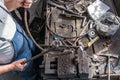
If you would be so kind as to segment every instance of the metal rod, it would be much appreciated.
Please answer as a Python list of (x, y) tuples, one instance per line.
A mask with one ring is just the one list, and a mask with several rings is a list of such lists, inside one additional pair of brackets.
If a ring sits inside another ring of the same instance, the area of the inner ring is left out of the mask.
[(78, 13), (76, 13), (70, 10), (68, 10), (62, 6), (59, 5), (52, 2), (53, 1), (48, 0), (48, 4), (52, 6), (56, 7), (65, 11), (73, 14), (77, 14), (78, 16)]
[[(89, 20), (85, 26), (84, 26), (82, 30), (79, 34), (79, 36), (84, 36), (85, 35), (88, 28), (88, 26), (91, 20)], [(77, 38), (73, 44), (74, 46), (80, 38)]]
[(24, 64), (30, 62), (44, 55), (44, 54), (54, 50), (56, 48), (53, 48), (49, 49), (45, 51), (43, 51), (39, 54), (33, 57), (26, 61), (21, 64)]
[[(105, 77), (109, 75), (107, 74), (102, 74), (94, 76), (95, 77)], [(120, 74), (110, 74), (110, 76), (120, 76)]]
[(110, 56), (108, 56), (108, 80), (110, 80)]

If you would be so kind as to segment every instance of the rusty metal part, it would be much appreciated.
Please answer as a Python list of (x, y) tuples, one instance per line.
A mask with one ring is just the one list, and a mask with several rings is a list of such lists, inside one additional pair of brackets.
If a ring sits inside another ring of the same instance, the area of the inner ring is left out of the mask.
[(79, 38), (83, 38), (84, 36), (85, 35), (80, 36), (76, 36), (68, 37), (62, 36), (58, 34), (51, 30), (49, 22), (49, 19), (51, 14), (54, 10), (55, 8), (50, 12), (49, 13), (47, 16), (47, 24), (46, 22), (47, 26), (46, 26), (52, 35), (55, 35), (61, 38), (68, 39)]
[(53, 1), (48, 0), (48, 4), (52, 6), (56, 7), (67, 12), (74, 14), (79, 14), (72, 11), (73, 10), (68, 10), (65, 8), (64, 7), (52, 2)]
[[(98, 75), (93, 76), (95, 77), (107, 77), (109, 75), (107, 74), (102, 74)], [(120, 76), (120, 74), (110, 74), (110, 76)]]
[(118, 56), (117, 62), (116, 62), (114, 67), (113, 72), (117, 74), (120, 73), (120, 56)]
[(71, 14), (63, 12), (64, 13), (59, 14), (62, 16), (69, 18), (76, 18), (83, 19), (83, 21), (81, 27), (84, 27), (85, 26), (86, 18), (88, 17), (84, 16), (81, 16), (73, 14)]
[(73, 61), (74, 57), (74, 53), (73, 53), (69, 51), (64, 51), (66, 52), (62, 52), (65, 54), (59, 55), (58, 59), (57, 72), (59, 78), (71, 78), (75, 77), (77, 73), (76, 68), (72, 61)]
[(58, 4), (63, 5), (73, 4), (73, 5), (79, 2), (81, 0), (50, 0)]
[(110, 66), (110, 56), (108, 56), (108, 80), (110, 80), (111, 73), (109, 72), (111, 71)]
[[(85, 26), (84, 26), (82, 30), (79, 34), (79, 36), (85, 36), (87, 33), (86, 32), (88, 28), (88, 26), (91, 21), (90, 19)], [(78, 38), (77, 38), (73, 44), (74, 45), (79, 41), (80, 37)]]
[[(55, 74), (56, 73), (56, 70), (54, 69), (55, 66), (53, 66), (53, 68), (52, 67), (53, 64), (52, 63), (56, 61), (55, 57), (50, 57), (49, 54), (46, 55), (44, 55), (44, 58), (45, 58), (45, 74)], [(56, 65), (57, 66), (57, 65)]]
[(110, 62), (110, 58), (118, 58), (119, 56), (112, 54), (103, 54), (99, 56), (102, 56), (107, 57), (107, 64), (106, 69), (108, 66), (108, 80), (110, 80), (111, 75), (111, 71), (110, 64), (111, 66)]
[(82, 79), (88, 79), (89, 71), (89, 63), (87, 54), (82, 45), (81, 44), (78, 50), (77, 49), (78, 59), (78, 69), (79, 75), (81, 78)]
[(101, 54), (98, 56), (108, 57), (109, 56), (111, 58), (119, 58), (119, 55), (111, 54)]

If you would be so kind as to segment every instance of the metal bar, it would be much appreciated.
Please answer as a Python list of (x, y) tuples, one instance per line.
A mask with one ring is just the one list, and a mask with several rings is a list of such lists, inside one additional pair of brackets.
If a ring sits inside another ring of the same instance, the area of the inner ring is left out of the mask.
[(108, 80), (110, 80), (110, 56), (108, 56)]
[(49, 0), (48, 1), (48, 5), (50, 5), (58, 8), (65, 11), (73, 14), (77, 14), (78, 16), (78, 13), (76, 13), (70, 10), (68, 10), (62, 6), (59, 5)]
[(24, 64), (32, 61), (40, 57), (46, 53), (47, 53), (55, 49), (56, 48), (53, 48), (49, 49), (45, 51), (44, 51), (37, 55), (24, 62), (21, 64)]
[[(105, 77), (109, 75), (107, 74), (102, 74), (94, 76), (95, 77)], [(120, 76), (120, 74), (110, 74), (110, 76)]]

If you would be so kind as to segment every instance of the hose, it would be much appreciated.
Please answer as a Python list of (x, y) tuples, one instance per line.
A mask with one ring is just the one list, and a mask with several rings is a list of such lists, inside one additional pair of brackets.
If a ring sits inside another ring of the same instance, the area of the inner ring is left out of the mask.
[(44, 49), (36, 42), (31, 33), (28, 26), (27, 19), (27, 9), (24, 10), (24, 15), (25, 27), (29, 36), (32, 40), (35, 45), (41, 50), (43, 51)]

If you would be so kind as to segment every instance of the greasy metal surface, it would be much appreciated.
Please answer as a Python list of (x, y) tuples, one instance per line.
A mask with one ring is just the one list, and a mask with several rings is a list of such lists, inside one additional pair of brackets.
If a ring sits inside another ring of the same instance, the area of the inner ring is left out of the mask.
[[(108, 39), (105, 39), (105, 38), (101, 39), (96, 42), (95, 42), (94, 47), (95, 49), (94, 49), (95, 50), (95, 53), (98, 53), (104, 50), (106, 48), (104, 44), (106, 44), (106, 43), (110, 45), (108, 47), (109, 49), (107, 51), (110, 52), (111, 54), (118, 54), (119, 55), (120, 48), (119, 47), (120, 47), (120, 44), (119, 44), (120, 43), (120, 38), (119, 35), (120, 35), (120, 29), (118, 29), (118, 30), (114, 36), (112, 36), (110, 41)], [(116, 14), (117, 17), (116, 10), (113, 2), (113, 0), (111, 0), (111, 1), (107, 0), (105, 2), (109, 6), (110, 6), (111, 9), (109, 10), (112, 11), (114, 14)], [(116, 0), (118, 4), (120, 2)], [(115, 0), (114, 0), (115, 1)]]
[[(58, 34), (58, 35), (66, 37), (75, 37), (77, 38), (72, 39), (68, 39), (66, 38), (66, 39), (59, 37), (58, 40), (60, 40), (63, 44), (64, 45), (71, 46), (75, 45), (73, 46), (79, 46), (79, 44), (77, 43), (82, 42), (84, 44), (88, 43), (90, 39), (86, 38), (83, 38), (81, 39), (76, 36), (78, 36), (82, 34), (80, 33), (84, 28), (86, 26), (85, 31), (85, 33), (88, 29), (88, 26), (91, 26), (90, 25), (89, 20), (91, 20), (91, 18), (86, 15), (87, 19), (88, 19), (85, 23), (86, 25), (82, 26), (81, 27), (83, 20), (83, 19), (72, 18), (67, 15), (67, 18), (60, 16), (61, 13), (65, 13), (63, 12), (64, 10), (59, 9), (52, 6), (49, 6), (48, 14), (49, 12), (51, 13), (47, 20), (48, 20), (49, 24), (47, 24), (51, 31), (54, 31), (52, 32), (57, 33), (55, 34), (48, 34), (49, 30), (48, 30), (46, 34), (47, 38), (46, 43), (47, 45), (51, 45), (52, 42), (56, 40), (54, 39), (56, 36), (56, 34)], [(112, 43), (110, 39), (106, 38), (101, 38), (91, 46), (88, 48), (86, 53), (90, 56), (94, 55), (92, 54), (96, 54), (98, 55), (102, 53), (103, 50), (104, 54), (109, 53), (113, 54), (112, 53), (114, 52), (110, 52), (114, 50), (110, 49), (113, 45), (114, 44), (113, 39), (113, 35), (112, 37)], [(94, 71), (95, 68), (96, 69), (95, 74), (97, 74), (96, 70), (97, 72), (97, 70), (95, 65), (93, 70), (90, 70), (91, 68), (89, 70), (89, 64), (87, 63), (91, 62), (87, 60), (87, 56), (88, 58), (87, 54), (85, 58), (83, 57), (79, 57), (78, 72), (81, 73), (87, 73), (93, 75), (94, 75)], [(67, 75), (65, 73), (67, 72), (64, 72), (69, 70), (65, 70), (63, 69), (68, 69), (70, 68), (66, 68), (69, 64), (70, 63), (65, 61), (70, 58), (67, 58), (67, 56), (59, 56), (58, 59), (58, 68), (57, 66), (58, 72), (58, 78), (61, 74), (63, 76)], [(97, 66), (98, 67), (105, 69), (105, 70), (98, 71), (101, 73), (99, 74), (109, 74), (109, 77), (108, 77), (110, 80), (110, 73), (113, 71), (110, 71), (111, 68), (112, 67), (106, 64), (109, 63), (111, 65), (109, 59), (107, 62), (107, 58), (109, 57), (104, 57), (105, 60), (103, 61), (106, 63), (102, 63), (101, 66)], [(108, 1), (104, 2), (112, 8), (109, 10), (116, 14), (116, 11), (114, 10), (114, 6), (110, 6), (114, 4), (113, 3)], [(62, 7), (58, 5), (57, 6), (59, 7), (63, 9), (64, 9), (62, 5)], [(69, 44), (68, 45), (68, 40), (71, 43)], [(87, 22), (88, 24), (87, 26)], [(108, 68), (109, 66), (109, 70)], [(49, 35), (49, 38), (48, 36)], [(106, 49), (107, 48), (109, 49)], [(104, 50), (105, 49), (107, 50)], [(91, 61), (92, 63), (92, 60)]]
[(52, 12), (51, 19), (50, 17), (51, 21), (50, 20), (51, 24), (50, 27), (51, 25), (51, 29), (54, 33), (55, 32), (60, 35), (62, 36), (69, 37), (73, 37), (78, 35), (78, 32), (80, 32), (80, 28), (81, 22), (80, 23), (81, 19), (80, 20), (73, 18), (69, 18), (61, 17), (60, 15), (62, 12), (62, 10), (56, 9), (55, 8)]
[(78, 67), (79, 75), (82, 75), (83, 73), (88, 75), (89, 73), (89, 61), (87, 60), (89, 60), (86, 52), (83, 53), (83, 51), (82, 53), (80, 49), (78, 49), (77, 53), (78, 51)]
[(113, 0), (114, 3), (119, 16), (120, 16), (120, 10), (119, 6), (120, 4), (120, 0)]
[[(76, 18), (78, 17), (73, 18), (69, 17), (69, 16), (68, 14), (67, 18), (63, 16), (61, 16), (59, 15), (65, 11), (60, 9), (56, 8), (58, 9), (55, 8), (55, 9), (51, 6), (50, 5), (51, 9), (50, 7), (51, 13), (52, 11), (49, 21), (50, 19), (50, 26), (51, 30), (61, 36), (68, 37), (78, 37), (80, 34), (81, 30), (83, 27), (84, 19), (82, 18)], [(73, 41), (77, 40), (75, 38), (70, 40), (71, 41), (72, 40)], [(86, 25), (86, 21), (85, 20), (85, 24), (84, 27)], [(51, 41), (50, 39), (49, 41)], [(47, 41), (46, 43), (48, 43)]]
[(76, 76), (76, 69), (74, 64), (73, 63), (74, 54), (70, 52), (64, 52), (64, 54), (60, 55), (58, 58), (57, 72), (59, 78), (67, 78), (65, 77), (70, 78), (74, 78), (72, 77)]
[(57, 61), (55, 59), (55, 57), (52, 57), (47, 54), (43, 56), (46, 56), (44, 57), (45, 59), (45, 74), (53, 74), (57, 71), (55, 69), (51, 69), (52, 67), (51, 68), (52, 62), (53, 62)]
[[(77, 33), (78, 35), (80, 31), (79, 29), (81, 25), (82, 19), (81, 20), (77, 19), (72, 20), (68, 19), (66, 22), (65, 18), (63, 21), (61, 18), (57, 19), (55, 18), (58, 18), (57, 12), (58, 13), (63, 12), (57, 9), (55, 9), (55, 13), (57, 14), (52, 15), (51, 17), (55, 16), (54, 17), (53, 19), (52, 17), (51, 24), (52, 22), (51, 26), (55, 26), (51, 28), (54, 32), (56, 27), (56, 32), (59, 32), (57, 33), (62, 34), (68, 36), (76, 36)], [(109, 42), (111, 43), (109, 47), (110, 47), (108, 51), (113, 54), (118, 54), (119, 56), (120, 48), (120, 28), (117, 33), (116, 32), (115, 36), (113, 36), (111, 41)], [(95, 51), (93, 53), (92, 49), (93, 50), (91, 46), (87, 51), (88, 54), (98, 53), (105, 49), (105, 48), (104, 44), (106, 43), (106, 39), (102, 39), (98, 40), (96, 43), (95, 41), (94, 48)], [(67, 33), (67, 31), (69, 32), (72, 30), (68, 31), (70, 29), (67, 29), (67, 28), (63, 30), (61, 27), (58, 26), (64, 23), (64, 24), (68, 24), (76, 27), (73, 27), (78, 30), (76, 34), (76, 32), (74, 32), (71, 34)], [(51, 38), (51, 34), (46, 30), (46, 38), (45, 36), (46, 43), (45, 41), (46, 45), (50, 45), (53, 40), (53, 35)], [(46, 68), (45, 66), (46, 70), (45, 72), (48, 73), (50, 72), (48, 71), (52, 72), (56, 72), (54, 71), (48, 70), (50, 69), (50, 61), (54, 61), (56, 59), (51, 60), (53, 59), (50, 57), (45, 59), (49, 61), (46, 61), (47, 66), (46, 64)], [(1, 75), (0, 78), (0, 80), (9, 80), (7, 79), (11, 80), (9, 79), (13, 80), (16, 79), (19, 80), (19, 79), (22, 80), (22, 79), (18, 77), (17, 79), (17, 77), (13, 79), (12, 78), (10, 75), (12, 75), (10, 74), (5, 74), (7, 75), (5, 76), (6, 75)], [(112, 4), (110, 0), (105, 0), (108, 5), (111, 6), (111, 10), (114, 11), (114, 8), (112, 8)], [(116, 4), (117, 5), (119, 5), (120, 0), (119, 2), (119, 0), (115, 0)], [(82, 42), (86, 43), (84, 42), (88, 41), (88, 39), (83, 39)], [(91, 67), (90, 69), (91, 75), (93, 71), (92, 72), (93, 68), (91, 71)], [(118, 79), (110, 79), (113, 80), (120, 80)], [(54, 23), (56, 22), (60, 23), (58, 24)], [(106, 79), (100, 79), (103, 80), (108, 80)], [(9, 76), (10, 76), (10, 77), (6, 77), (8, 75)], [(105, 71), (101, 71), (102, 73)], [(119, 6), (116, 7), (118, 7), (119, 10)], [(73, 40), (70, 42), (71, 43)], [(49, 64), (47, 64), (48, 62)], [(1, 77), (2, 76), (4, 77)]]

